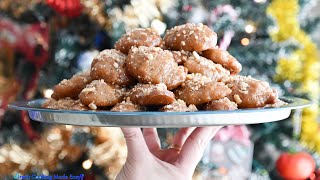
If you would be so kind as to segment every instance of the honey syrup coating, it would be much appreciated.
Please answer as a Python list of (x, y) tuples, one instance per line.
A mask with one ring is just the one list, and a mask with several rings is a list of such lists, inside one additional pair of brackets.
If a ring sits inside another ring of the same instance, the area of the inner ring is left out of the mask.
[(232, 101), (236, 102), (238, 104), (238, 108), (252, 108), (263, 107), (268, 104), (274, 104), (278, 98), (277, 92), (271, 88), (267, 82), (255, 79), (249, 76), (250, 77), (235, 75), (237, 76), (231, 76), (223, 80), (226, 84), (232, 91), (232, 93), (228, 95), (228, 98)]
[(114, 46), (116, 50), (118, 50), (127, 55), (132, 46), (138, 47), (139, 46), (156, 47), (161, 45), (162, 40), (159, 34), (154, 30), (150, 28), (145, 29), (139, 28), (137, 28), (125, 34), (116, 42)]
[(220, 64), (231, 72), (232, 75), (235, 75), (239, 73), (242, 69), (242, 65), (238, 62), (236, 58), (235, 58), (226, 51), (219, 49), (209, 49), (207, 50), (202, 52), (202, 56), (206, 57), (206, 58), (211, 60), (216, 63)]
[(51, 97), (57, 100), (60, 99), (64, 98), (69, 97), (73, 99), (78, 99), (78, 95), (86, 85), (92, 81), (89, 71), (87, 71), (75, 75), (71, 78), (68, 80), (65, 79), (61, 81), (58, 85), (54, 86), (54, 91)]
[(183, 25), (177, 26), (167, 31), (164, 37), (165, 46), (171, 50), (176, 50), (195, 51), (200, 52), (215, 47), (217, 43), (217, 37), (216, 33), (212, 31), (209, 27), (200, 23), (198, 24), (188, 23)]
[(167, 87), (170, 90), (175, 88), (182, 84), (185, 80), (187, 74), (186, 69), (182, 66), (178, 66), (178, 64), (174, 61), (173, 56), (171, 52), (167, 50), (163, 50), (158, 47), (149, 47), (141, 46), (139, 47), (134, 47), (130, 50), (128, 55), (126, 68), (128, 73), (135, 78), (141, 83), (149, 84), (147, 83), (155, 84), (164, 83)]
[(127, 56), (119, 51), (118, 51), (114, 49), (108, 49), (101, 52), (100, 52), (98, 56), (94, 58), (94, 59), (91, 65), (91, 71), (90, 76), (91, 74), (92, 79), (96, 80), (103, 79), (106, 83), (114, 85), (121, 85), (119, 86), (129, 85), (133, 84), (134, 81), (132, 77), (127, 74), (126, 69), (126, 60)]
[(177, 100), (172, 103), (167, 105), (160, 109), (161, 111), (168, 112), (192, 112), (197, 111), (197, 107), (195, 105), (191, 104), (188, 107), (185, 101), (181, 100), (179, 99)]
[(79, 95), (79, 98), (82, 103), (89, 106), (92, 110), (97, 109), (97, 107), (112, 106), (113, 106), (122, 100), (123, 94), (124, 89), (117, 88), (108, 84), (102, 80), (94, 80), (83, 89)]
[(132, 101), (130, 101), (130, 97), (129, 99), (128, 97), (126, 101), (123, 101), (115, 105), (111, 110), (111, 111), (118, 112), (132, 112), (145, 111), (145, 107), (132, 103)]
[(183, 65), (187, 60), (191, 55), (192, 57), (192, 53), (187, 51), (182, 50), (180, 51), (171, 51), (173, 55), (173, 57), (175, 61), (176, 62), (180, 65)]
[(237, 105), (236, 103), (231, 101), (226, 97), (223, 98), (218, 100), (216, 100), (210, 101), (205, 107), (206, 110), (233, 110), (237, 109)]
[(183, 85), (175, 90), (174, 92), (176, 96), (177, 99), (181, 99), (185, 101), (187, 104), (191, 104), (198, 105), (202, 104), (225, 97), (231, 93), (231, 91), (224, 83), (220, 82), (213, 81), (209, 78), (198, 73), (194, 74), (189, 74), (187, 75), (187, 79)]
[(192, 56), (190, 56), (184, 64), (184, 65), (188, 70), (188, 72), (193, 73), (199, 73), (203, 75), (208, 77), (214, 81), (220, 81), (222, 77), (231, 75), (230, 74), (230, 72), (224, 68), (219, 64), (216, 64), (210, 60), (207, 59), (203, 57), (199, 56), (197, 52), (193, 51)]
[(133, 103), (138, 104), (144, 106), (163, 105), (166, 105), (174, 102), (175, 101), (175, 97), (173, 93), (174, 92), (168, 91), (166, 85), (162, 83), (160, 84), (155, 84), (157, 85), (151, 84), (138, 84), (135, 86), (133, 88), (129, 93), (129, 96), (128, 96)]
[(89, 108), (83, 104), (81, 103), (79, 99), (77, 100), (72, 99), (69, 97), (61, 99), (58, 100), (52, 99), (47, 99), (42, 106), (42, 107), (51, 109), (55, 109), (72, 110), (81, 110), (79, 111), (89, 110)]

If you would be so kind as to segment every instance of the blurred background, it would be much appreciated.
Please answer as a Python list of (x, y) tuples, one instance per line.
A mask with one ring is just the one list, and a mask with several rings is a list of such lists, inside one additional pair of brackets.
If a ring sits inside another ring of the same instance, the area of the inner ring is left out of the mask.
[[(193, 179), (224, 179), (280, 179), (284, 171), (289, 172), (297, 179), (307, 170), (294, 165), (299, 163), (303, 167), (311, 167), (309, 179), (320, 179), (320, 132), (318, 123), (319, 119), (319, 53), (318, 49), (320, 41), (319, 25), (320, 19), (320, 2), (315, 0), (251, 0), (247, 1), (223, 0), (99, 0), (0, 0), (0, 179), (13, 179), (18, 174), (23, 175), (32, 174), (43, 175), (84, 174), (85, 179), (113, 179), (125, 161), (126, 157), (126, 147), (121, 131), (117, 128), (107, 128), (64, 126), (37, 123), (29, 119), (27, 113), (7, 109), (8, 103), (18, 100), (27, 100), (51, 96), (54, 85), (78, 72), (88, 69), (93, 58), (103, 49), (112, 48), (115, 41), (128, 30), (139, 27), (152, 27), (162, 34), (171, 27), (188, 22), (205, 23), (218, 34), (220, 47), (226, 49), (243, 64), (242, 75), (249, 75), (269, 82), (279, 91), (281, 96), (290, 95), (311, 99), (315, 104), (309, 108), (292, 113), (290, 118), (279, 122), (245, 126), (235, 126), (225, 127), (211, 143), (197, 169)], [(158, 129), (164, 147), (169, 144), (176, 129)], [(283, 156), (292, 163), (283, 163)]]

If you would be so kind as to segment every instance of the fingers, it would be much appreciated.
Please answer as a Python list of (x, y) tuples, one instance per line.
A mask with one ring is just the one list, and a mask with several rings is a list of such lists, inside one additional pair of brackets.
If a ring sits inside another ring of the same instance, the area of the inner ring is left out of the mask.
[(173, 142), (173, 146), (177, 146), (179, 148), (183, 147), (183, 143), (184, 144), (186, 140), (193, 131), (194, 131), (195, 127), (190, 127), (188, 128), (182, 128), (178, 131), (174, 137)]
[(161, 149), (160, 140), (158, 136), (158, 134), (156, 128), (144, 128), (143, 131), (143, 135), (146, 143), (151, 153), (153, 153)]
[(201, 159), (203, 155), (205, 149), (207, 145), (221, 127), (199, 127), (194, 130), (187, 139), (183, 146), (181, 150), (180, 155), (176, 162), (176, 165), (187, 169), (187, 171), (192, 172), (194, 171), (197, 165)]
[(133, 158), (137, 158), (138, 159), (146, 153), (144, 152), (148, 152), (148, 149), (140, 128), (121, 128), (122, 131), (124, 135), (126, 141), (128, 152), (128, 159), (129, 157)]

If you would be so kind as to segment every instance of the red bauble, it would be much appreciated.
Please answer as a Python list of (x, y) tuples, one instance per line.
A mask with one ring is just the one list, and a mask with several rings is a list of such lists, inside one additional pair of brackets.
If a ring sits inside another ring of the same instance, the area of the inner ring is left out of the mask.
[(81, 5), (80, 0), (46, 0), (47, 4), (60, 14), (63, 15), (70, 17), (76, 17), (80, 15), (82, 10), (82, 6)]
[(287, 180), (303, 180), (308, 178), (312, 175), (315, 170), (315, 162), (311, 155), (307, 153), (303, 152), (302, 152), (297, 153), (289, 154), (291, 153), (285, 153), (281, 154), (276, 163), (276, 168), (278, 172), (281, 177)]

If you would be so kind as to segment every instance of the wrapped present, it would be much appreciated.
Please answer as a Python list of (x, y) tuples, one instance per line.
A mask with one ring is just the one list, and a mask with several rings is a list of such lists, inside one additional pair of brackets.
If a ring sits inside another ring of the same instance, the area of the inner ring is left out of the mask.
[(205, 180), (233, 180), (231, 179), (243, 180), (248, 179), (249, 175), (250, 177), (253, 155), (253, 144), (249, 138), (250, 133), (246, 126), (229, 126), (221, 129), (216, 136), (210, 143), (206, 150), (201, 163), (203, 168), (202, 169), (202, 178)]

